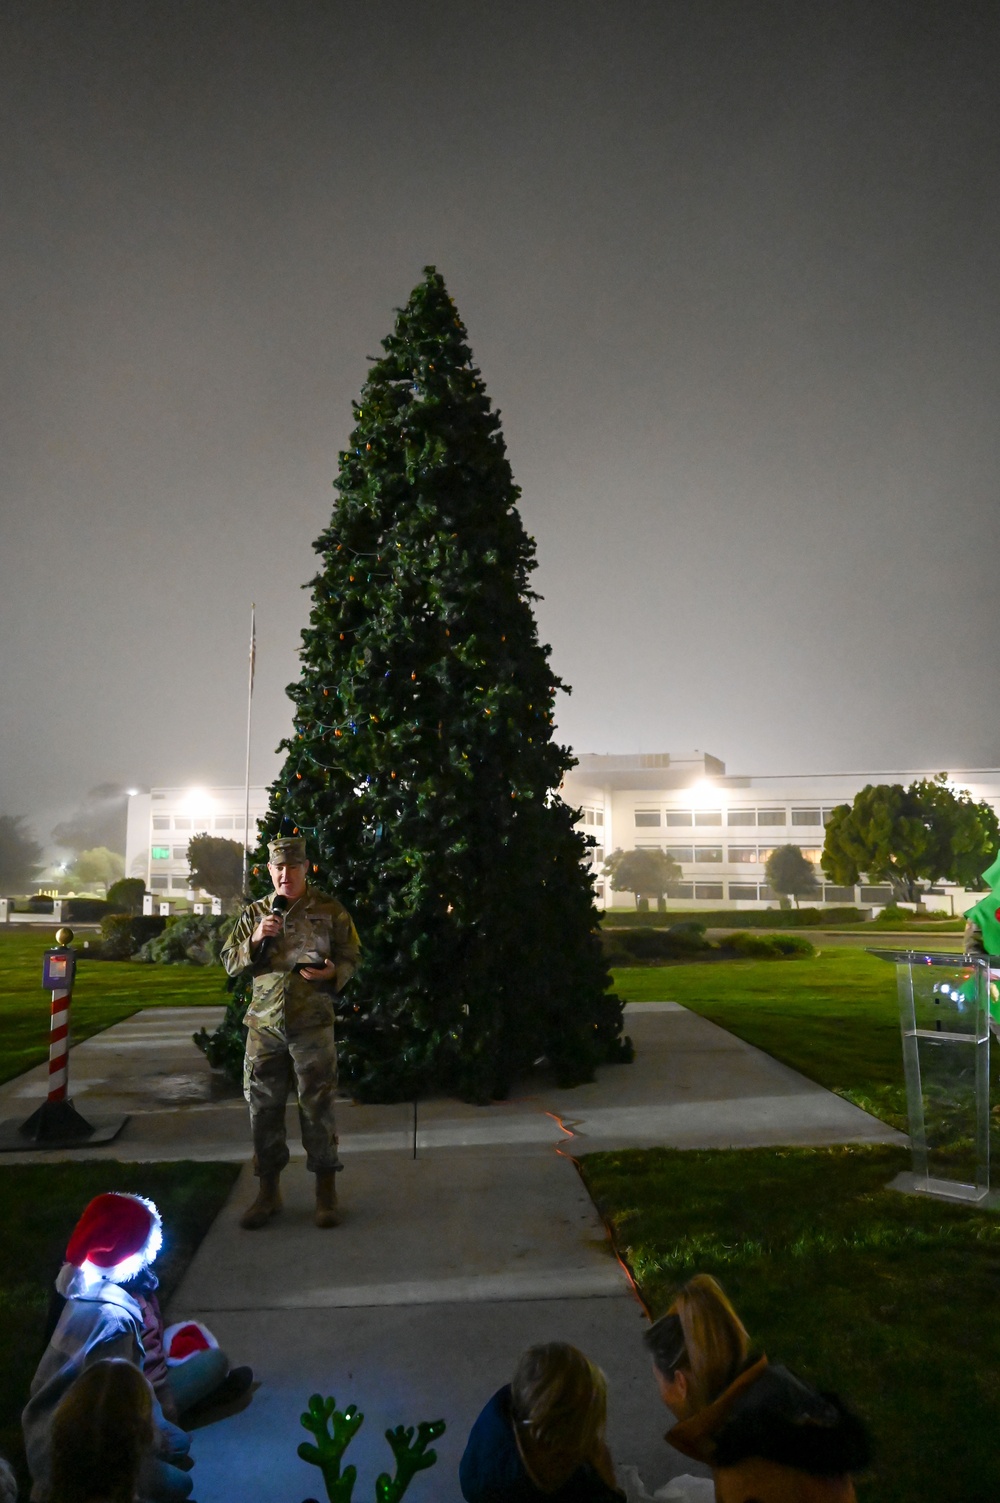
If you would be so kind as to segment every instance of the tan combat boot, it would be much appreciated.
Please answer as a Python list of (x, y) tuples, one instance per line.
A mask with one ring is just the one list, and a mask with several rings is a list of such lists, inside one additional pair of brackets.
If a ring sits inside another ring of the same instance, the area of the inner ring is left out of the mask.
[(315, 1223), (319, 1228), (329, 1228), (339, 1226), (340, 1218), (337, 1207), (336, 1176), (334, 1171), (322, 1171), (316, 1173), (316, 1200)]
[(279, 1187), (279, 1173), (260, 1175), (257, 1195), (254, 1201), (244, 1213), (240, 1220), (240, 1224), (243, 1229), (259, 1229), (264, 1227), (270, 1218), (281, 1209), (282, 1203)]

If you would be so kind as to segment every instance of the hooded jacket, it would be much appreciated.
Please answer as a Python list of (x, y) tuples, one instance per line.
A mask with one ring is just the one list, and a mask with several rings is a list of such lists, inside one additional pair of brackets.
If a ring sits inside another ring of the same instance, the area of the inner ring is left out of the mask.
[[(92, 1283), (80, 1269), (66, 1262), (56, 1281), (56, 1290), (67, 1300), (32, 1381), (29, 1400), (22, 1414), (25, 1450), (33, 1482), (31, 1497), (37, 1503), (48, 1496), (51, 1455), (51, 1424), (56, 1407), (77, 1377), (92, 1364), (108, 1358), (123, 1358), (143, 1370), (142, 1312), (137, 1301), (120, 1286), (105, 1278)], [(158, 1451), (187, 1452), (191, 1443), (186, 1433), (168, 1422), (154, 1397), (153, 1412)]]

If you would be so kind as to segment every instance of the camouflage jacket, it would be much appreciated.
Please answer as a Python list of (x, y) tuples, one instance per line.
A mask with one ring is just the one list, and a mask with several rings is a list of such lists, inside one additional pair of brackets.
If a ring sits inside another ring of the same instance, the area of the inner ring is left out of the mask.
[[(253, 974), (252, 996), (245, 1020), (248, 1027), (292, 1032), (333, 1023), (333, 999), (356, 969), (360, 941), (350, 916), (336, 899), (310, 887), (284, 914), (284, 932), (273, 940), (263, 963), (251, 954), (250, 938), (259, 921), (271, 911), (270, 897), (244, 908), (220, 954), (227, 972), (234, 976), (249, 968)], [(295, 969), (313, 956), (333, 959), (336, 966), (336, 983), (311, 982), (302, 978)]]

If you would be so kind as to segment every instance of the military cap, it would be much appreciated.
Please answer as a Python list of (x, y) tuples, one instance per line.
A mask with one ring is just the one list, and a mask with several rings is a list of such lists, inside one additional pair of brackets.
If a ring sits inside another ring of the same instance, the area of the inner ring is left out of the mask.
[(270, 842), (268, 848), (270, 864), (299, 865), (308, 865), (308, 859), (305, 839), (300, 837), (281, 836)]

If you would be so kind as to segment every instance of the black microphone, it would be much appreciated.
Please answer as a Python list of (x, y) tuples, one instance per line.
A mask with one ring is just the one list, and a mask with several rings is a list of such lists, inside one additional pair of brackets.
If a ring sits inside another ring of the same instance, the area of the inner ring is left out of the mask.
[[(271, 914), (281, 916), (290, 906), (288, 898), (276, 892), (271, 901), (270, 910)], [(259, 953), (257, 958), (259, 963), (267, 959), (277, 936), (265, 936), (261, 943)]]

